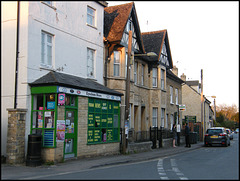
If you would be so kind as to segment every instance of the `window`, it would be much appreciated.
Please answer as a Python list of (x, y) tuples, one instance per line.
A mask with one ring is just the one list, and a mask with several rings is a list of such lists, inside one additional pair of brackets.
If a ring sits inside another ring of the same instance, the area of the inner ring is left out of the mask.
[(160, 62), (165, 65), (169, 66), (168, 57), (166, 46), (165, 41), (164, 42), (162, 49), (160, 58)]
[(152, 117), (152, 127), (157, 127), (157, 116), (158, 108), (153, 108)]
[(134, 62), (134, 83), (137, 84), (137, 77), (138, 67), (138, 63), (136, 62)]
[(95, 9), (92, 8), (88, 6), (87, 9), (87, 24), (88, 24), (95, 27)]
[(119, 142), (120, 138), (120, 106), (119, 102), (114, 101), (89, 98), (88, 101), (88, 123), (87, 140), (88, 144), (106, 143), (111, 142)]
[(146, 65), (142, 64), (142, 68), (141, 77), (141, 85), (144, 85), (144, 72), (145, 66)]
[(52, 45), (53, 40), (53, 36), (50, 34), (42, 31), (41, 36), (41, 66), (46, 66), (44, 67), (52, 68), (52, 51), (53, 43)]
[(95, 50), (88, 48), (87, 51), (87, 77), (92, 78), (94, 78), (94, 65), (95, 61), (94, 60), (95, 54)]
[(45, 3), (51, 6), (52, 6), (52, 1), (42, 1)]
[(165, 108), (161, 108), (161, 126), (164, 127), (165, 119), (164, 120), (165, 114)]
[(43, 137), (42, 146), (45, 147), (54, 147), (55, 145), (55, 138), (54, 134), (55, 130), (56, 112), (57, 103), (56, 105), (57, 99), (56, 98), (57, 94), (36, 94), (32, 96), (32, 105), (31, 126), (31, 134), (35, 134), (42, 135)]
[(170, 103), (173, 104), (173, 88), (174, 87), (170, 86)]
[(176, 87), (175, 92), (176, 105), (178, 105), (178, 89)]
[(171, 128), (170, 128), (172, 131), (174, 117), (172, 113), (170, 118)]
[(120, 52), (118, 51), (114, 51), (114, 76), (119, 76), (120, 68)]
[(164, 90), (165, 88), (165, 72), (162, 68), (161, 70), (161, 89)]
[(157, 68), (153, 68), (152, 71), (153, 76), (152, 74), (152, 76), (153, 80), (151, 81), (153, 81), (152, 84), (153, 87), (157, 87), (157, 77), (158, 71), (157, 73)]

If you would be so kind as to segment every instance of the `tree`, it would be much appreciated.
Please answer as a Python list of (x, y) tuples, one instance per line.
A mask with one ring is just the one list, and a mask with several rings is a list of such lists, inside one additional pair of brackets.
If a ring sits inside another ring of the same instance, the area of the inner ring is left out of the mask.
[(232, 129), (236, 129), (234, 128), (239, 127), (239, 113), (238, 109), (236, 105), (228, 106), (225, 104), (223, 104), (216, 107), (216, 121), (215, 126), (219, 126), (226, 127)]

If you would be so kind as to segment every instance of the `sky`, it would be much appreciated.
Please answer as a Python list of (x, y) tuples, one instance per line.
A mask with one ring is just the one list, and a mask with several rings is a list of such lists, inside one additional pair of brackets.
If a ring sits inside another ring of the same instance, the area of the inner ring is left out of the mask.
[[(219, 106), (224, 104), (228, 106), (236, 105), (239, 109), (239, 1), (134, 1), (141, 33), (167, 29), (173, 64), (178, 67), (178, 76), (185, 74), (187, 80), (198, 80), (201, 84), (201, 69), (203, 69), (203, 93), (211, 103), (212, 106), (214, 99), (210, 96), (216, 96), (216, 105)], [(107, 1), (109, 6), (111, 6), (128, 3), (133, 1)]]

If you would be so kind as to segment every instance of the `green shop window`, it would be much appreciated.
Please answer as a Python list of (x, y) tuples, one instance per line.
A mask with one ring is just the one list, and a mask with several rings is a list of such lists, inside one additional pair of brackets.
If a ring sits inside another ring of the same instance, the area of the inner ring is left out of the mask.
[(120, 103), (116, 101), (107, 100), (103, 100), (99, 99), (89, 98), (88, 101), (88, 131), (87, 140), (88, 144), (108, 143), (111, 142), (119, 142), (120, 140)]
[(56, 117), (57, 110), (56, 112), (57, 106), (57, 94), (55, 93), (47, 93), (45, 94), (33, 94), (32, 97), (32, 103), (31, 124), (31, 134), (37, 134), (42, 135), (43, 139), (42, 144), (43, 147), (55, 147), (55, 129)]

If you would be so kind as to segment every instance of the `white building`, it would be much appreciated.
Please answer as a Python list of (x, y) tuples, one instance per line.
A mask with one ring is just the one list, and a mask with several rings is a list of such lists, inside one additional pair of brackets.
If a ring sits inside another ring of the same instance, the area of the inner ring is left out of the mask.
[[(51, 71), (59, 72), (93, 80), (103, 85), (103, 53), (104, 49), (103, 40), (103, 28), (104, 8), (107, 4), (103, 1), (74, 1), (70, 2), (66, 1), (19, 1), (20, 6), (19, 25), (19, 46), (17, 88), (17, 108), (27, 109), (26, 118), (26, 126), (25, 139), (27, 142), (27, 135), (30, 134), (31, 116), (31, 90), (29, 84)], [(2, 24), (1, 29), (1, 84), (2, 88), (1, 95), (1, 154), (6, 155), (6, 143), (8, 120), (8, 115), (7, 108), (14, 108), (16, 51), (17, 10), (17, 2), (1, 2), (1, 7), (2, 13), (1, 20)], [(25, 148), (28, 146), (25, 143)]]

